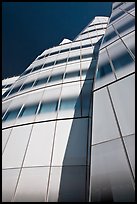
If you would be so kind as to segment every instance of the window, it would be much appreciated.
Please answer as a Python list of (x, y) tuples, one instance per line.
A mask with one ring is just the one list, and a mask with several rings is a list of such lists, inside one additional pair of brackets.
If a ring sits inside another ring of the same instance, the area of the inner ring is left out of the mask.
[(34, 82), (33, 80), (32, 82), (31, 82), (24, 84), (23, 85), (20, 90), (22, 91), (22, 90), (26, 89), (31, 88)]
[(3, 121), (7, 121), (12, 120), (16, 118), (19, 112), (20, 108), (16, 108), (18, 109), (8, 110), (3, 119)]
[(7, 90), (7, 92), (6, 90), (2, 96), (2, 98), (3, 98), (7, 96), (10, 90)]
[(26, 75), (32, 71), (32, 69), (27, 69), (29, 70), (25, 70), (21, 76), (24, 75)]
[(19, 117), (29, 116), (37, 114), (36, 113), (36, 109), (37, 111), (38, 104), (36, 104), (32, 105), (24, 106), (23, 109), (22, 109), (20, 114)]
[(85, 48), (93, 46), (90, 44), (86, 44), (88, 45), (82, 45), (82, 48)]
[(82, 55), (82, 59), (93, 57), (93, 54), (89, 53), (90, 54), (84, 54)]
[(98, 68), (96, 79), (99, 79), (111, 73), (112, 73), (112, 69), (109, 62), (107, 62), (105, 63), (100, 65)]
[(50, 53), (50, 56), (55, 55), (59, 53), (59, 51), (57, 51)]
[(49, 101), (47, 102), (42, 102), (39, 110), (38, 114), (45, 113), (53, 112), (57, 111), (58, 103), (58, 101)]
[(75, 109), (80, 109), (80, 101), (79, 97), (76, 97), (72, 98), (67, 98), (61, 99), (60, 108), (60, 110), (64, 110)]
[(36, 59), (38, 60), (43, 59), (43, 58), (48, 56), (48, 54), (40, 56)]
[(55, 64), (58, 65), (56, 64), (66, 63), (67, 59), (66, 57), (65, 59), (63, 59), (57, 60)]
[(120, 28), (117, 28), (117, 30), (120, 34), (121, 33), (125, 31), (128, 30), (133, 27), (135, 26), (135, 20), (134, 19), (130, 19), (130, 21), (126, 22), (123, 26), (123, 24), (118, 27)]
[(50, 77), (49, 82), (54, 82), (55, 81), (62, 80), (63, 76), (63, 74), (59, 74), (57, 75), (53, 75)]
[(130, 53), (127, 52), (123, 53), (124, 54), (118, 56), (118, 57), (111, 59), (115, 69), (117, 69), (115, 70), (123, 68), (127, 65), (133, 63), (133, 59), (132, 58), (129, 54)]
[(74, 71), (72, 72), (68, 72), (65, 74), (65, 78), (77, 77), (80, 76), (80, 71)]
[(75, 57), (70, 57), (68, 60), (68, 62), (76, 60), (80, 60), (80, 56), (73, 56)]
[(72, 46), (71, 51), (73, 50), (80, 49), (80, 46), (76, 46), (78, 47), (73, 47)]
[(48, 77), (46, 77), (44, 78), (39, 79), (35, 82), (34, 86), (42, 85), (43, 83), (43, 85), (47, 83)]
[(42, 68), (43, 64), (35, 67), (34, 66), (33, 72), (38, 70)]
[(110, 32), (112, 33), (106, 34), (106, 36), (104, 38), (103, 43), (107, 43), (106, 42), (111, 40), (112, 39), (117, 36), (116, 32), (114, 31)]
[(16, 93), (17, 93), (21, 86), (22, 85), (15, 87), (14, 87), (9, 94), (10, 95)]
[(53, 63), (56, 61), (54, 61), (44, 64), (43, 68), (46, 68), (55, 64)]
[(64, 49), (60, 51), (60, 53), (69, 51), (69, 48), (65, 49)]
[(124, 11), (120, 11), (120, 12), (116, 14), (116, 15), (111, 17), (110, 22), (111, 23), (113, 21), (117, 19), (124, 14), (126, 13)]
[(123, 2), (120, 3), (113, 8), (113, 10), (117, 8), (123, 4)]
[(128, 6), (125, 10), (128, 11), (134, 8), (135, 7), (135, 3), (133, 3), (133, 4)]

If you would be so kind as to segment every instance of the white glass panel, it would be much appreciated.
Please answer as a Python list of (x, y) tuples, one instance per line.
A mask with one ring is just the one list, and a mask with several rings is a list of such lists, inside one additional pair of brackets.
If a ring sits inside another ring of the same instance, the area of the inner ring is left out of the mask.
[(38, 168), (38, 167), (36, 168), (23, 168), (21, 174), (19, 182), (14, 200), (14, 202), (44, 202), (45, 200), (45, 196), (47, 187), (48, 177), (49, 168), (48, 167), (44, 167)]
[(93, 126), (92, 135), (92, 144), (94, 144), (102, 142), (116, 138), (120, 136), (117, 125), (114, 115), (109, 97), (106, 88), (103, 88), (103, 89), (96, 91), (93, 96), (93, 123), (92, 128)]
[(111, 82), (115, 80), (115, 77), (113, 73), (112, 68), (110, 64), (109, 59), (107, 54), (106, 49), (104, 49), (100, 52), (98, 62), (97, 68), (98, 67), (97, 71), (94, 85), (94, 89), (96, 89)]
[(86, 201), (85, 197), (85, 193), (86, 175), (86, 167), (84, 166), (77, 166), (73, 167), (62, 167), (62, 169), (61, 171), (61, 167), (52, 167), (50, 184), (49, 189), (48, 202), (82, 202)]
[(31, 137), (27, 151), (24, 163), (24, 166), (38, 166), (43, 165), (48, 166), (50, 165), (51, 153), (52, 149), (54, 132), (55, 122), (53, 121), (54, 122), (49, 122), (37, 124), (34, 125), (32, 130)]
[(123, 36), (123, 40), (127, 46), (132, 52), (135, 56), (135, 32), (133, 32), (129, 34), (124, 37)]
[(10, 138), (8, 142), (5, 150), (3, 156), (2, 165), (3, 163), (3, 168), (10, 168), (20, 167), (22, 163), (23, 158), (27, 145), (28, 140), (29, 138), (32, 125), (26, 125), (28, 126), (17, 127), (13, 128), (13, 129), (11, 133)]
[(109, 142), (93, 146), (92, 149), (91, 156), (92, 154), (91, 161), (91, 202), (108, 202), (110, 203), (115, 202), (134, 202), (134, 188), (132, 182), (132, 177), (128, 163), (124, 150), (122, 143), (120, 139), (116, 139), (118, 140), (109, 141)]
[(11, 202), (15, 189), (17, 180), (19, 173), (20, 169), (9, 169), (5, 170), (2, 170), (2, 202)]
[(127, 49), (124, 45), (121, 40), (117, 40), (119, 41), (114, 42), (112, 45), (108, 46), (108, 51), (113, 65), (116, 73), (117, 78), (119, 78), (133, 72), (134, 70), (135, 72), (135, 64), (132, 58), (128, 52)]
[(135, 79), (133, 74), (132, 76), (130, 76), (117, 82), (116, 83), (109, 86), (110, 93), (113, 101), (113, 103), (119, 123), (122, 133), (123, 136), (136, 133), (135, 132)]
[[(57, 127), (56, 131), (54, 149), (53, 156), (52, 165), (58, 166), (65, 165), (85, 165), (86, 163), (87, 141), (88, 121), (87, 119), (73, 119), (75, 120), (70, 120), (58, 121), (57, 123)], [(77, 145), (77, 149), (76, 147)]]
[(123, 138), (125, 143), (126, 148), (129, 158), (129, 160), (131, 164), (134, 175), (135, 177), (135, 135), (131, 135)]
[(9, 129), (2, 130), (2, 152), (4, 150), (6, 143), (10, 135), (10, 133), (12, 129), (13, 128), (9, 128)]
[(70, 98), (71, 99), (75, 99), (75, 104), (71, 107), (73, 108), (66, 109), (62, 109), (61, 111), (61, 108), (58, 114), (58, 118), (62, 118), (73, 117), (81, 116), (80, 103), (80, 96), (79, 98), (80, 90), (80, 82), (74, 82), (76, 83), (72, 83), (64, 84), (62, 89), (61, 98), (62, 102), (64, 99), (67, 103), (67, 100), (71, 102)]

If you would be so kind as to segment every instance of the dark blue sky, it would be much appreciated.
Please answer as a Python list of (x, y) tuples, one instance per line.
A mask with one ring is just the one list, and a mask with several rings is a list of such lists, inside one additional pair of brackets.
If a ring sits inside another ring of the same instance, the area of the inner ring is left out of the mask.
[(102, 15), (106, 16), (110, 16), (112, 3), (110, 2), (3, 2), (2, 5), (2, 77), (3, 79), (8, 77), (15, 76), (20, 74), (32, 63), (34, 59), (46, 49), (57, 45), (65, 38), (72, 40), (76, 37), (87, 24), (96, 16)]

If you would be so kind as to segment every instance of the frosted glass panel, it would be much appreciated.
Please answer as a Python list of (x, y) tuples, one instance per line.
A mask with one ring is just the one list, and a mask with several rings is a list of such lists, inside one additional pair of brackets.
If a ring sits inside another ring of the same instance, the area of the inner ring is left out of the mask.
[(134, 202), (134, 188), (132, 184), (132, 177), (126, 156), (124, 150), (122, 143), (120, 139), (118, 139), (109, 142), (93, 146), (92, 149), (91, 156), (92, 154), (91, 161), (91, 202)]
[(19, 182), (16, 193), (15, 197), (14, 202), (43, 202), (45, 201), (46, 187), (47, 189), (48, 176), (49, 168), (47, 167), (43, 167), (39, 168), (26, 168), (22, 170)]
[(8, 169), (6, 170), (2, 170), (2, 202), (11, 202), (12, 198), (13, 197), (16, 185), (16, 184), (18, 177), (20, 169)]
[(52, 148), (53, 142), (53, 138), (54, 134), (55, 122), (47, 122), (45, 123), (35, 124), (33, 127), (31, 135), (31, 137), (27, 151), (24, 163), (24, 166), (37, 166), (44, 165), (48, 166), (50, 165), (51, 153), (53, 146)]
[(10, 138), (7, 145), (3, 155), (3, 161), (2, 159), (3, 168), (18, 167), (20, 167), (22, 163), (23, 158), (27, 145), (27, 144), (29, 137), (32, 125), (26, 125), (28, 126), (17, 127), (13, 128), (12, 132), (11, 133)]

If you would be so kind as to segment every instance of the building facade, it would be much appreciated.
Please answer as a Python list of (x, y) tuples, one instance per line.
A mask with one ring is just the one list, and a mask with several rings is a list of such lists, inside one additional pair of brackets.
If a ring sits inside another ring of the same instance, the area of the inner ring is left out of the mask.
[(3, 184), (2, 188), (3, 192), (2, 196), (3, 202), (76, 202), (129, 201), (134, 202), (134, 95), (134, 14), (134, 2), (122, 3), (113, 3), (111, 18), (101, 16), (95, 17), (73, 41), (65, 39), (57, 46), (47, 49), (40, 55), (32, 63), (21, 75), (3, 95), (2, 112), (2, 149), (3, 157), (2, 166)]

